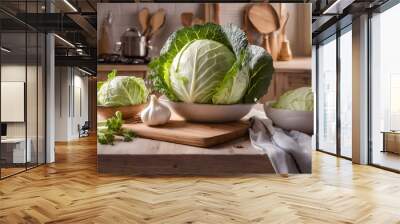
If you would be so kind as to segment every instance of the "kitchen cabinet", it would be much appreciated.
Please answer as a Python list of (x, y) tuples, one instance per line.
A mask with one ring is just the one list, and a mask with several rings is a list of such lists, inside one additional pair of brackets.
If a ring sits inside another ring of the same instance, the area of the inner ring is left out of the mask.
[(267, 93), (260, 101), (263, 102), (275, 100), (281, 95), (287, 91), (301, 87), (307, 86), (311, 86), (311, 58), (307, 57), (294, 58), (294, 59), (290, 61), (275, 61), (274, 64), (275, 72), (272, 79)]

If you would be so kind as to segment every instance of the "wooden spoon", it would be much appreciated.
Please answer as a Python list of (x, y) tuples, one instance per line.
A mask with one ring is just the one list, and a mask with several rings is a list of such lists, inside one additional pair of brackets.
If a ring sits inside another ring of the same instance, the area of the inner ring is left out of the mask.
[(194, 16), (192, 12), (183, 12), (181, 15), (181, 22), (184, 27), (188, 27), (192, 25), (193, 16)]
[(266, 3), (262, 4), (255, 4), (249, 8), (249, 19), (252, 24), (256, 29), (256, 30), (262, 34), (264, 38), (263, 41), (263, 46), (267, 51), (271, 53), (271, 49), (269, 45), (269, 34), (279, 29), (280, 25), (279, 18), (275, 10), (270, 4)]
[(151, 17), (150, 21), (151, 31), (148, 37), (148, 39), (151, 39), (154, 34), (164, 25), (165, 21), (166, 14), (164, 9), (160, 8), (162, 9), (157, 10), (157, 12)]
[(140, 25), (142, 29), (142, 34), (144, 35), (146, 32), (148, 28), (149, 13), (149, 9), (145, 7), (146, 8), (141, 9), (138, 14), (138, 18)]
[(278, 58), (279, 60), (286, 61), (291, 60), (293, 56), (292, 53), (289, 40), (287, 39), (286, 32), (286, 28), (287, 22), (289, 18), (289, 14), (287, 14), (286, 19), (283, 24), (281, 30), (281, 37), (280, 50)]
[(220, 3), (214, 3), (214, 22), (215, 24), (219, 24), (220, 22)]
[(287, 13), (285, 17), (284, 15), (284, 18), (280, 21), (282, 21), (281, 25), (282, 24), (280, 31), (281, 37), (282, 39), (281, 40), (282, 42), (286, 40), (287, 40), (286, 33), (286, 27), (289, 17), (289, 13)]
[(250, 25), (249, 18), (248, 13), (249, 15), (249, 10), (250, 6), (246, 6), (244, 11), (243, 18), (243, 31), (246, 33), (247, 37), (249, 43), (252, 44), (254, 40), (253, 36), (250, 29)]
[(279, 12), (280, 24), (281, 26), (279, 30), (279, 47), (281, 44), (285, 39), (286, 28), (286, 24), (288, 20), (289, 16), (289, 14), (287, 10), (286, 5), (285, 3), (280, 3), (279, 6)]

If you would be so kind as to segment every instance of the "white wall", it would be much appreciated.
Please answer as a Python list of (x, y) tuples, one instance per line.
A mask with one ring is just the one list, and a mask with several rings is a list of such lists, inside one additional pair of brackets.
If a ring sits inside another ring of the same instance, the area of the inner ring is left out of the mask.
[(68, 110), (69, 106), (68, 99), (69, 101), (69, 95), (68, 97), (69, 92), (68, 88), (69, 84), (68, 67), (56, 67), (55, 70), (55, 141), (68, 141), (68, 120), (69, 114)]
[[(26, 70), (30, 74), (36, 74), (36, 67), (32, 66), (28, 66), (15, 64), (1, 65), (1, 81), (11, 81), (26, 82), (25, 78), (26, 74)], [(25, 137), (25, 122), (10, 122), (7, 126), (7, 133), (8, 137)], [(32, 109), (33, 106), (36, 112), (36, 88), (27, 88), (28, 91), (27, 96), (27, 107), (31, 107), (29, 110), (30, 112)], [(29, 123), (28, 128), (33, 126), (32, 121), (36, 124), (36, 123), (37, 117), (36, 113), (27, 113), (27, 119)], [(28, 74), (29, 87), (36, 86), (36, 80), (32, 80)], [(7, 110), (7, 108), (0, 108), (3, 110)], [(34, 129), (36, 130), (36, 125)], [(29, 136), (29, 129), (28, 134)]]
[[(78, 125), (83, 125), (88, 119), (88, 78), (84, 76), (80, 71), (75, 68), (67, 67), (56, 67), (55, 98), (55, 137), (55, 141), (69, 141), (79, 138)], [(77, 105), (81, 105), (81, 113)], [(78, 97), (80, 89), (80, 103)]]
[[(40, 66), (38, 67), (29, 65), (25, 67), (25, 64), (3, 64), (1, 67), (1, 81), (17, 81), (26, 83), (26, 108), (22, 108), (22, 110), (26, 110), (27, 120), (24, 122), (7, 122), (7, 137), (12, 138), (25, 138), (25, 134), (31, 141), (32, 157), (36, 163), (36, 153), (39, 153), (39, 163), (44, 163), (44, 144), (45, 146), (44, 137), (45, 132), (44, 109), (44, 75)], [(1, 110), (10, 110), (10, 108), (1, 108)]]

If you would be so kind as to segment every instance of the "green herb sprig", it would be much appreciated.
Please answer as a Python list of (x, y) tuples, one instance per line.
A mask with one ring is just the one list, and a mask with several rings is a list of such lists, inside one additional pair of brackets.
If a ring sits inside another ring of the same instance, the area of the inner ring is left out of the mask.
[(114, 116), (106, 120), (105, 125), (106, 126), (99, 127), (98, 130), (98, 142), (101, 144), (105, 144), (114, 145), (114, 141), (119, 138), (123, 140), (124, 142), (128, 142), (132, 141), (135, 136), (134, 132), (133, 131), (122, 128), (122, 126), (124, 122), (122, 118), (122, 113), (119, 111), (117, 111)]

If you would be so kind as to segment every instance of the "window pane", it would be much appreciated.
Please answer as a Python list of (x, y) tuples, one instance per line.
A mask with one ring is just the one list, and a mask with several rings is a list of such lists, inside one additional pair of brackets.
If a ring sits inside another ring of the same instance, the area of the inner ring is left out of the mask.
[(318, 49), (318, 116), (318, 145), (319, 149), (327, 152), (336, 153), (336, 41), (334, 40), (326, 44), (322, 45)]
[(350, 31), (340, 36), (340, 88), (340, 109), (341, 131), (341, 155), (347, 157), (352, 158), (352, 32)]
[(37, 77), (38, 69), (37, 65), (38, 57), (38, 51), (37, 46), (38, 36), (36, 32), (28, 32), (27, 35), (28, 60), (27, 63), (27, 78), (26, 83), (27, 93), (26, 97), (27, 109), (26, 107), (27, 115), (27, 139), (30, 149), (29, 159), (27, 164), (28, 168), (33, 167), (37, 165), (38, 152), (37, 147), (38, 146), (37, 141), (37, 104)]
[(400, 102), (399, 98), (400, 94), (400, 66), (398, 54), (400, 51), (400, 45), (397, 43), (400, 38), (400, 31), (397, 29), (393, 29), (393, 27), (398, 27), (398, 21), (400, 21), (400, 5), (397, 5), (392, 8), (380, 14), (375, 15), (372, 19), (372, 65), (372, 72), (371, 83), (372, 93), (371, 102), (372, 154), (372, 163), (398, 170), (400, 170), (400, 139), (400, 133), (390, 133), (386, 134), (387, 139), (382, 132), (400, 131)]
[(39, 32), (38, 51), (38, 106), (38, 160), (38, 164), (42, 164), (45, 163), (45, 107), (45, 62), (46, 58), (45, 46), (46, 42), (45, 35)]
[(25, 170), (26, 162), (31, 162), (31, 153), (30, 140), (26, 141), (25, 99), (26, 81), (27, 68), (26, 61), (26, 32), (9, 32), (7, 33), (1, 33), (1, 47), (8, 50), (1, 50), (1, 107), (0, 105), (1, 113), (2, 135), (0, 150), (1, 157), (0, 162), (2, 178)]

